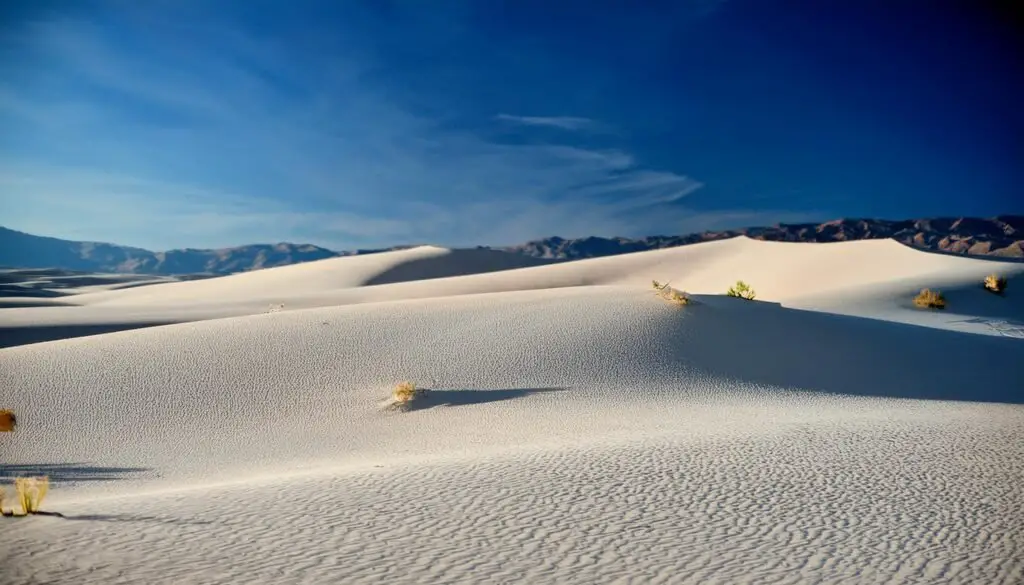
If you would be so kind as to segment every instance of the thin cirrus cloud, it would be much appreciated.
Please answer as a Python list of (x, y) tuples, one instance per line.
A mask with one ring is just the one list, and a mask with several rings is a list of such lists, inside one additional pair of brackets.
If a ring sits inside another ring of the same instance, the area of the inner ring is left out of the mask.
[[(687, 212), (675, 204), (701, 187), (701, 182), (676, 172), (647, 168), (626, 150), (582, 143), (578, 138), (606, 126), (585, 117), (499, 114), (454, 131), (392, 99), (384, 89), (361, 80), (363, 66), (335, 55), (320, 55), (299, 65), (285, 46), (262, 43), (237, 29), (200, 31), (190, 42), (163, 43), (159, 27), (128, 50), (110, 32), (85, 21), (58, 19), (39, 22), (30, 33), (15, 39), (45, 74), (14, 70), (0, 82), (0, 118), (14, 130), (0, 146), (5, 161), (0, 171), (4, 225), (37, 233), (166, 249), (176, 247), (217, 247), (267, 241), (303, 241), (339, 249), (414, 243), (449, 245), (508, 244), (544, 236), (633, 235), (679, 222)], [(545, 137), (526, 144), (494, 140), (494, 126), (508, 125), (571, 132), (566, 141)]]
[(608, 130), (606, 126), (594, 120), (583, 117), (561, 116), (519, 116), (507, 114), (499, 114), (494, 118), (500, 121), (515, 124), (527, 126), (555, 128), (570, 131), (603, 131)]

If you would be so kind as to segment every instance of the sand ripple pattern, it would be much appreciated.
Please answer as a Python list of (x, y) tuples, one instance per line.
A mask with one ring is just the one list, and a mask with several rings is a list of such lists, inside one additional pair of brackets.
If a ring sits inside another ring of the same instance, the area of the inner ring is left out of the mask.
[(978, 425), (977, 420), (877, 425), (869, 422), (799, 426), (767, 436), (721, 439), (641, 439), (591, 447), (539, 450), (505, 457), (402, 466), (237, 487), (92, 502), (80, 519), (31, 518), (5, 534), (0, 563), (10, 584), (107, 583), (488, 583), (964, 583), (1015, 584), (1024, 582), (1024, 493), (1019, 488), (1024, 469), (1024, 419), (1019, 415), (1012, 424)]

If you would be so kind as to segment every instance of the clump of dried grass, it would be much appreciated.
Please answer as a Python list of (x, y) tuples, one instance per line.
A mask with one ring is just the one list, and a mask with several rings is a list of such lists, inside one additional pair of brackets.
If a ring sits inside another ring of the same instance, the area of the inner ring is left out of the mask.
[(925, 308), (942, 309), (946, 308), (946, 300), (940, 291), (936, 291), (926, 288), (921, 290), (919, 294), (913, 299), (914, 304), (919, 307)]
[(0, 493), (0, 513), (4, 516), (24, 516), (41, 513), (41, 505), (48, 491), (49, 485), (48, 477), (42, 476), (38, 477), (25, 477), (15, 478), (16, 501), (22, 507), (19, 515), (14, 508), (8, 512), (2, 508), (2, 501), (6, 493)]
[(49, 484), (48, 477), (24, 477), (15, 479), (15, 486), (18, 500), (22, 508), (24, 514), (33, 514), (40, 511), (41, 504), (48, 491)]
[(678, 305), (686, 305), (690, 303), (692, 299), (684, 292), (670, 287), (670, 283), (661, 284), (658, 280), (652, 280), (652, 286), (655, 290), (657, 295), (668, 301)]
[(13, 432), (17, 423), (15, 415), (11, 410), (4, 409), (0, 411), (0, 432)]
[(747, 284), (741, 280), (738, 280), (735, 285), (729, 288), (726, 294), (731, 297), (741, 298), (747, 300), (753, 300), (757, 297), (755, 291)]
[(421, 397), (427, 393), (427, 389), (423, 388), (419, 388), (412, 382), (405, 381), (398, 384), (392, 391), (392, 405), (401, 408), (408, 408), (414, 400)]
[(991, 274), (985, 278), (984, 283), (985, 289), (996, 294), (1002, 295), (1005, 291), (1007, 286), (1007, 279), (1004, 277), (997, 274)]

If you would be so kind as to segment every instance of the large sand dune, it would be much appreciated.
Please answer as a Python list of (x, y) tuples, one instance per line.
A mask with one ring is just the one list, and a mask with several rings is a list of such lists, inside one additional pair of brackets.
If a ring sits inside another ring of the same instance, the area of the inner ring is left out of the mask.
[[(76, 306), (15, 308), (0, 310), (1, 335), (22, 336), (0, 352), (0, 406), (16, 410), (20, 428), (0, 438), (0, 476), (47, 473), (54, 485), (44, 507), (67, 517), (5, 518), (0, 565), (10, 583), (457, 583), (1018, 583), (1024, 580), (1024, 360), (1023, 266), (918, 252), (889, 241), (813, 245), (735, 240), (546, 266), (521, 266), (480, 250), (451, 253), (435, 248), (335, 259), (220, 278), (62, 297)], [(400, 413), (381, 406), (391, 387), (405, 378), (434, 389), (416, 408)], [(694, 304), (677, 308), (652, 295), (650, 279), (666, 280), (695, 294)], [(947, 311), (917, 310), (908, 299), (925, 285), (949, 291)], [(994, 270), (1012, 277), (1006, 297), (984, 292), (979, 279)], [(749, 302), (720, 295), (737, 278), (753, 284), (760, 300)], [(74, 328), (88, 325), (143, 328), (78, 337)], [(264, 315), (268, 302), (286, 309)]]

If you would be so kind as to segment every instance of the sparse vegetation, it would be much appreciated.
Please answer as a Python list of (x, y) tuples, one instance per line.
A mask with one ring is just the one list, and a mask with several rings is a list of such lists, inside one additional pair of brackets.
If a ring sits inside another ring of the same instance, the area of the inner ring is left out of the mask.
[(919, 294), (913, 299), (914, 305), (925, 308), (944, 309), (946, 305), (946, 300), (940, 291), (934, 291), (926, 288), (921, 290)]
[(652, 281), (652, 285), (658, 295), (662, 298), (670, 302), (680, 305), (686, 305), (692, 301), (685, 292), (670, 287), (670, 283), (661, 284), (658, 280)]
[(412, 382), (405, 381), (398, 384), (394, 389), (392, 393), (392, 404), (397, 407), (408, 407), (413, 401), (427, 393), (427, 389), (423, 388), (419, 388)]
[(49, 482), (47, 477), (23, 477), (15, 479), (15, 486), (18, 500), (22, 508), (24, 514), (33, 514), (40, 511), (41, 504), (48, 491)]
[(740, 280), (734, 286), (729, 288), (726, 294), (731, 297), (741, 298), (747, 300), (753, 300), (757, 297), (755, 291), (746, 283)]
[(14, 413), (10, 410), (4, 409), (0, 411), (0, 432), (13, 432), (17, 423)]
[[(0, 493), (0, 513), (4, 516), (23, 516), (41, 513), (41, 505), (48, 491), (49, 485), (48, 477), (25, 477), (15, 478), (15, 489), (17, 496), (17, 502), (22, 509), (19, 515), (15, 509), (8, 511), (3, 509), (2, 501), (7, 492)], [(60, 515), (53, 513), (48, 513), (52, 515)]]
[(1007, 285), (1007, 279), (1004, 277), (997, 274), (991, 274), (984, 279), (984, 287), (991, 292), (1001, 295), (1005, 292)]

